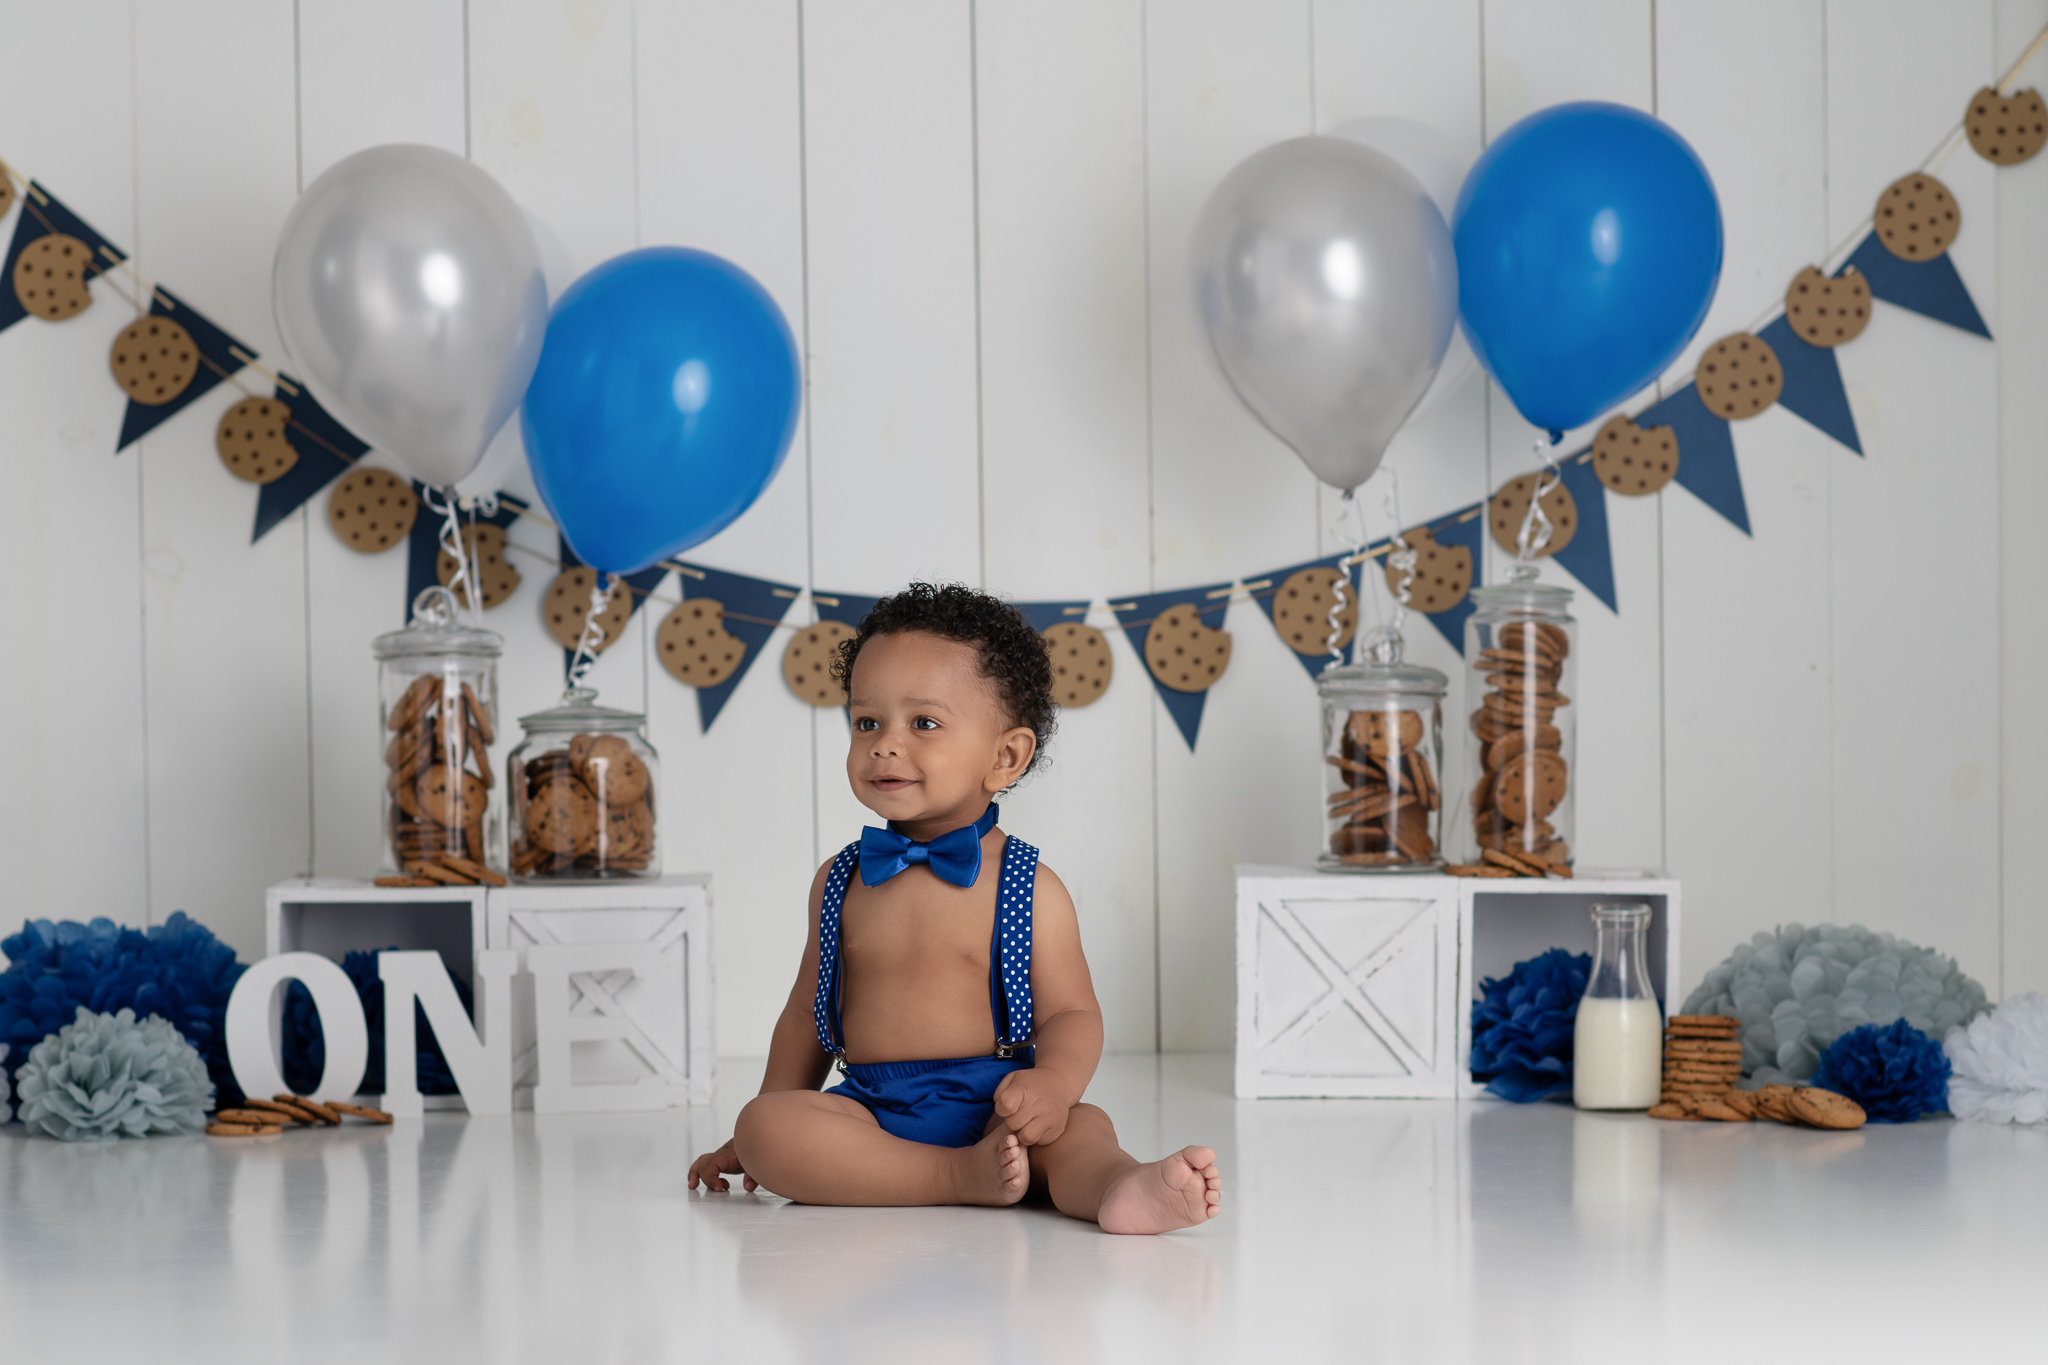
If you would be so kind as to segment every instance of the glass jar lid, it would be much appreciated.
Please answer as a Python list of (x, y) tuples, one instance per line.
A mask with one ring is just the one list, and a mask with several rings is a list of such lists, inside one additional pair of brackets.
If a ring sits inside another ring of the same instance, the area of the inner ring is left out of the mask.
[(1470, 593), (1475, 609), (1490, 614), (1521, 612), (1555, 618), (1567, 618), (1574, 591), (1562, 586), (1543, 584), (1536, 581), (1536, 566), (1518, 562), (1509, 569), (1507, 583), (1473, 587)]
[(1403, 638), (1390, 628), (1379, 627), (1362, 644), (1362, 662), (1330, 667), (1318, 676), (1318, 691), (1324, 698), (1406, 696), (1440, 698), (1445, 694), (1449, 680), (1443, 672), (1424, 665), (1403, 662)]
[(589, 688), (572, 688), (565, 692), (561, 705), (518, 718), (520, 724), (527, 733), (575, 733), (580, 732), (619, 733), (638, 732), (644, 724), (645, 715), (596, 705), (597, 691)]
[(377, 636), (372, 647), (377, 660), (414, 656), (451, 655), (495, 659), (502, 653), (503, 639), (497, 632), (461, 624), (455, 597), (446, 587), (436, 585), (423, 590), (413, 601), (412, 618), (407, 627)]

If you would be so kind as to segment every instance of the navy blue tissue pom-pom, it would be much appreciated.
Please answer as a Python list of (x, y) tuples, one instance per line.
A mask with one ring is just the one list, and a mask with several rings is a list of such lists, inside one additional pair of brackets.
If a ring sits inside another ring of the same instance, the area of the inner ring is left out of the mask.
[(244, 969), (231, 950), (202, 925), (180, 911), (148, 931), (121, 928), (103, 916), (88, 923), (33, 921), (0, 943), (10, 965), (0, 975), (0, 1042), (9, 1043), (17, 1066), (35, 1044), (71, 1023), (80, 1005), (99, 1015), (131, 1008), (137, 1017), (162, 1016), (201, 1054), (222, 1105), (240, 1100), (226, 1056), (224, 1017), (229, 996)]
[(1590, 974), (1591, 956), (1554, 949), (1516, 965), (1506, 977), (1481, 982), (1482, 998), (1472, 1005), (1471, 1074), (1495, 1095), (1516, 1102), (1533, 1102), (1571, 1089), (1575, 1013)]
[[(311, 1095), (318, 1087), (325, 1064), (324, 1037), (310, 991), (296, 980), (287, 987), (281, 1042), (282, 1077), (294, 1094)], [(384, 986), (378, 974), (376, 951), (348, 951), (341, 964), (362, 1003), (368, 1034), (368, 1062), (361, 1090), (378, 1095), (385, 1091)], [(438, 1095), (457, 1093), (457, 1086), (423, 1008), (415, 1005), (416, 1074), (419, 1093)], [(456, 992), (466, 1012), (474, 1014), (470, 989), (459, 979), (455, 979)]]
[(1900, 1019), (1888, 1025), (1864, 1024), (1841, 1036), (1822, 1053), (1812, 1084), (1843, 1094), (1861, 1104), (1872, 1123), (1912, 1122), (1925, 1113), (1947, 1111), (1951, 1065), (1940, 1043)]

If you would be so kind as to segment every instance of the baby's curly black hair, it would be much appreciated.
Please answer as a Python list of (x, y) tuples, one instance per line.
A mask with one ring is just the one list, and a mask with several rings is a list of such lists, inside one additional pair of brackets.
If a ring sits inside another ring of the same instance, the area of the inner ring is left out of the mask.
[(977, 652), (980, 671), (992, 684), (1014, 724), (1033, 730), (1037, 745), (1026, 775), (1040, 766), (1056, 726), (1050, 654), (1044, 640), (1016, 608), (994, 596), (961, 584), (911, 583), (898, 593), (880, 599), (861, 623), (856, 634), (838, 647), (831, 674), (849, 696), (853, 666), (864, 644), (874, 636), (919, 631), (971, 645)]

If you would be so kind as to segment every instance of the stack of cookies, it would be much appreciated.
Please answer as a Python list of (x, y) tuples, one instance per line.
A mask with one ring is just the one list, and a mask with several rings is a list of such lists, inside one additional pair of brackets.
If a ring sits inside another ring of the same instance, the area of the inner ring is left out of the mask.
[(582, 733), (566, 745), (524, 763), (512, 848), (512, 870), (524, 880), (647, 877), (655, 865), (656, 827), (652, 770), (626, 738), (615, 734)]
[(1564, 630), (1552, 622), (1511, 621), (1495, 629), (1493, 644), (1476, 656), (1488, 690), (1470, 720), (1479, 750), (1479, 773), (1471, 795), (1471, 811), (1479, 850), (1504, 852), (1547, 868), (1570, 866), (1571, 849), (1548, 819), (1567, 798), (1570, 777), (1555, 713), (1572, 703), (1559, 689), (1571, 641)]
[(373, 1123), (391, 1125), (394, 1116), (382, 1110), (337, 1101), (324, 1103), (302, 1096), (279, 1094), (271, 1100), (245, 1099), (239, 1107), (224, 1108), (215, 1113), (206, 1130), (207, 1135), (230, 1137), (268, 1136), (280, 1133), (288, 1126), (340, 1126), (344, 1116), (357, 1117)]
[(392, 733), (385, 752), (389, 803), (387, 827), (394, 860), (405, 875), (376, 879), (379, 885), (411, 886), (505, 884), (504, 877), (486, 866), (484, 824), (494, 779), (487, 750), (495, 735), (490, 710), (466, 681), (451, 687), (439, 674), (423, 674), (413, 680), (388, 713), (386, 725)]
[(1697, 1015), (1673, 1015), (1667, 1022), (1664, 1045), (1662, 1097), (1666, 1100), (1724, 1095), (1735, 1087), (1742, 1071), (1742, 1046), (1739, 1040), (1740, 1020), (1725, 1016)]
[(1648, 1111), (1650, 1117), (1666, 1120), (1715, 1120), (1727, 1122), (1771, 1120), (1785, 1124), (1831, 1130), (1848, 1130), (1861, 1127), (1868, 1117), (1862, 1107), (1850, 1097), (1819, 1088), (1768, 1084), (1755, 1091), (1732, 1089), (1718, 1095), (1689, 1095), (1667, 1098)]
[(1326, 759), (1342, 778), (1327, 800), (1330, 853), (1340, 862), (1356, 866), (1426, 865), (1435, 861), (1434, 813), (1441, 807), (1441, 793), (1427, 755), (1420, 749), (1426, 730), (1422, 714), (1412, 709), (1352, 710), (1339, 736), (1337, 752)]

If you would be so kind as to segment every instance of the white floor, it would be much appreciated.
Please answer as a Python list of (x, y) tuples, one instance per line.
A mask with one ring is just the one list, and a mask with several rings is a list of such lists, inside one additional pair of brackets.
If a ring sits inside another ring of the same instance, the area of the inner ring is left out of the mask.
[(90, 1149), (0, 1129), (0, 1360), (696, 1361), (1063, 1362), (1174, 1360), (1741, 1360), (1821, 1347), (1830, 1359), (1900, 1360), (2001, 1345), (2014, 1360), (2048, 1358), (2048, 1133), (1932, 1122), (1846, 1134), (1585, 1115), (1554, 1105), (1231, 1100), (1224, 1057), (1108, 1058), (1092, 1092), (1140, 1156), (1198, 1140), (1218, 1147), (1227, 1181), (1225, 1216), (1204, 1228), (1158, 1238), (1111, 1238), (1045, 1209), (848, 1210), (799, 1207), (766, 1196), (690, 1196), (683, 1183), (688, 1159), (721, 1139), (759, 1064), (728, 1063), (716, 1112), (485, 1121), (433, 1114), (422, 1126), (295, 1133), (261, 1144), (168, 1138)]

